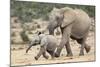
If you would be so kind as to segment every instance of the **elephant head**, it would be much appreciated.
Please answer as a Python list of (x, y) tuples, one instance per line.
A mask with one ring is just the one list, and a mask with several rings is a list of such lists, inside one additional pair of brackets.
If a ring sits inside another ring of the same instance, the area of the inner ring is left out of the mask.
[[(40, 44), (40, 39), (39, 35), (35, 34), (37, 35), (34, 35), (32, 40), (29, 46), (26, 51), (26, 54), (32, 46), (36, 46), (36, 45)], [(40, 33), (39, 32), (39, 34), (40, 34)]]
[(37, 35), (33, 37), (31, 44), (33, 44), (33, 46), (38, 45), (40, 41), (39, 36)]
[(31, 40), (31, 45), (35, 46), (36, 45), (40, 44), (41, 39), (44, 35), (40, 32), (36, 32), (38, 33), (34, 35), (32, 41)]
[[(54, 9), (50, 12), (49, 19), (49, 23), (48, 27), (49, 31), (49, 34), (53, 35), (54, 33), (54, 29), (60, 26), (60, 27), (64, 27), (71, 23), (73, 20), (74, 22), (74, 17), (75, 19), (74, 14), (72, 11), (74, 10), (72, 8), (66, 7), (64, 8), (59, 9), (55, 8), (52, 8)], [(66, 19), (65, 20), (65, 18), (66, 18)]]
[(40, 32), (38, 32), (38, 33), (34, 35), (32, 40), (28, 48), (27, 47), (26, 53), (27, 53), (29, 49), (33, 46), (39, 45), (41, 41), (41, 40), (45, 35)]
[[(61, 42), (60, 43), (58, 47), (57, 46), (57, 51), (55, 52), (55, 56), (58, 57), (60, 56), (61, 51), (64, 46), (66, 47), (67, 55), (67, 56), (71, 56), (73, 55), (70, 47), (69, 40), (70, 37), (76, 40), (78, 40), (78, 43), (82, 45), (81, 47), (80, 54), (80, 55), (84, 55), (83, 48), (85, 48), (88, 53), (90, 49), (91, 48), (87, 46), (89, 45), (82, 44), (85, 43), (85, 40), (87, 36), (89, 30), (90, 24), (90, 19), (87, 13), (84, 11), (80, 9), (74, 9), (67, 7), (63, 7), (65, 8), (59, 8), (61, 9), (54, 8), (51, 12), (49, 18), (50, 22), (48, 26), (49, 32), (49, 34), (52, 34), (50, 35), (54, 34), (55, 27), (56, 28), (60, 26), (62, 34)], [(80, 40), (82, 40), (81, 44), (80, 41)]]

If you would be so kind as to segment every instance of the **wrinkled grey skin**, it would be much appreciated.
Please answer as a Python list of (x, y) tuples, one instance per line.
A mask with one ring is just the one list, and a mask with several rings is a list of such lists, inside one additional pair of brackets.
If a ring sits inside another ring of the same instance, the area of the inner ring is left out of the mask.
[(55, 37), (51, 35), (39, 34), (41, 35), (38, 35), (34, 36), (32, 41), (28, 48), (27, 47), (26, 53), (27, 53), (29, 49), (33, 46), (35, 46), (39, 44), (40, 46), (40, 50), (36, 57), (35, 58), (37, 61), (38, 59), (42, 54), (44, 58), (48, 59), (48, 56), (46, 54), (47, 51), (51, 56), (53, 60), (54, 56), (54, 53), (57, 46), (57, 41)]
[(67, 56), (73, 56), (69, 42), (69, 38), (71, 38), (75, 40), (80, 44), (81, 44), (80, 54), (78, 55), (84, 55), (84, 47), (87, 53), (90, 51), (90, 46), (85, 43), (87, 36), (89, 31), (90, 23), (91, 22), (89, 17), (87, 13), (80, 9), (74, 9), (67, 7), (65, 7), (60, 9), (55, 8), (52, 10), (49, 16), (49, 21), (50, 21), (48, 26), (49, 32), (50, 35), (54, 35), (54, 30), (58, 27), (62, 28), (61, 29), (62, 35), (61, 41), (58, 47), (57, 46), (57, 50), (55, 54), (55, 57), (59, 57), (62, 49), (65, 45), (66, 48), (67, 54)]

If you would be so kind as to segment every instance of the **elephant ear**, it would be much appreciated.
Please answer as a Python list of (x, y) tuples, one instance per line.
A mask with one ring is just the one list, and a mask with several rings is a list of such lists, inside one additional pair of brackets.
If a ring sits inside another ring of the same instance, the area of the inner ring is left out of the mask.
[(73, 9), (68, 7), (64, 7), (66, 8), (61, 8), (61, 11), (63, 15), (63, 21), (61, 25), (61, 27), (64, 27), (70, 25), (72, 22), (73, 24), (73, 22), (75, 19), (75, 13)]

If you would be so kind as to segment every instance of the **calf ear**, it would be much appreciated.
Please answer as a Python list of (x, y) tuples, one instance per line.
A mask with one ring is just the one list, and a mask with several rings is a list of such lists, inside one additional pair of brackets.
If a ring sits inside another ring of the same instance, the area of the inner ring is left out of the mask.
[(42, 34), (40, 33), (42, 32), (38, 32), (38, 35)]

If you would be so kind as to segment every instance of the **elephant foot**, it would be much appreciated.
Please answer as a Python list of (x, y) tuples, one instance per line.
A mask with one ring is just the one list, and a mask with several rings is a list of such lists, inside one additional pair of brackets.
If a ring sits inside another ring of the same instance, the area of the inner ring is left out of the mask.
[(90, 52), (91, 48), (90, 46), (86, 46), (85, 49), (87, 53)]
[(66, 55), (68, 56), (66, 57), (72, 57), (74, 55), (71, 53)]
[(61, 54), (55, 53), (55, 57), (59, 57), (60, 55)]
[(36, 57), (33, 58), (36, 60), (38, 60), (38, 58)]

